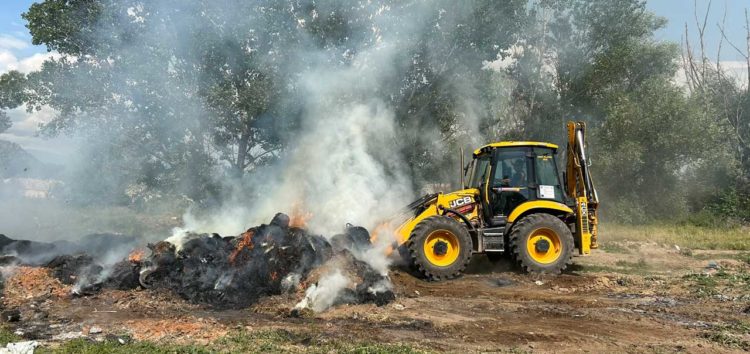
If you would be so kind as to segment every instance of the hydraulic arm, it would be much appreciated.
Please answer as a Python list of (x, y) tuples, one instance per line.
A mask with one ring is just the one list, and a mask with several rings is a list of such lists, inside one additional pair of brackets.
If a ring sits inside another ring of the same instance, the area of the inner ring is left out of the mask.
[(597, 216), (598, 198), (589, 169), (589, 162), (586, 156), (585, 131), (585, 122), (568, 122), (568, 135), (566, 181), (566, 192), (569, 198), (575, 200), (576, 216), (576, 240), (581, 254), (589, 254), (591, 249), (597, 249), (597, 231), (598, 220)]

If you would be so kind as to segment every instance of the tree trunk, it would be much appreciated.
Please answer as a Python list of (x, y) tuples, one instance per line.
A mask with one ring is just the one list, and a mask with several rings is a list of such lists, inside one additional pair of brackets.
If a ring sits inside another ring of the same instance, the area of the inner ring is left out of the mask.
[(236, 177), (241, 177), (244, 173), (244, 168), (247, 160), (248, 144), (250, 137), (249, 131), (244, 131), (242, 134), (238, 143), (238, 150), (236, 162), (234, 165)]

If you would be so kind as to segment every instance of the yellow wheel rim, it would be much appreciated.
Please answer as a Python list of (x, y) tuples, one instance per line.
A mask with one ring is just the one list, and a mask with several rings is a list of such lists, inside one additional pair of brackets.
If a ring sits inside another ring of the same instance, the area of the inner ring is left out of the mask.
[(424, 252), (428, 261), (434, 265), (443, 267), (451, 265), (458, 259), (460, 252), (459, 240), (457, 236), (446, 230), (436, 230), (429, 234), (423, 244)]
[(531, 232), (527, 241), (527, 251), (531, 258), (535, 261), (542, 264), (549, 264), (553, 263), (561, 256), (562, 250), (562, 243), (558, 234), (549, 228), (540, 228)]

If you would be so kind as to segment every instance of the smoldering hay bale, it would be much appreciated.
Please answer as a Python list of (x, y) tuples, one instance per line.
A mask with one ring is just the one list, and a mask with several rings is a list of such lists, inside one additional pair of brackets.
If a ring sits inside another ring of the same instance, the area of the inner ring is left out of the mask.
[(380, 307), (396, 299), (392, 289), (392, 285), (388, 276), (376, 271), (365, 262), (356, 258), (351, 250), (345, 249), (337, 253), (324, 264), (311, 272), (302, 282), (309, 285), (305, 292), (305, 297), (294, 307), (293, 314), (306, 308), (316, 311), (324, 311), (330, 307), (345, 304), (374, 303)]
[(51, 269), (52, 269), (52, 275), (63, 283), (63, 284), (72, 285), (78, 282), (81, 277), (93, 277), (100, 273), (103, 269), (103, 267), (95, 263), (94, 259), (90, 256), (86, 254), (80, 254), (76, 255), (61, 255), (54, 258), (44, 266)]
[(280, 293), (282, 279), (291, 272), (306, 273), (310, 269), (320, 263), (325, 254), (321, 241), (317, 236), (312, 236), (299, 229), (289, 228), (287, 224), (279, 221), (278, 215), (271, 224), (258, 226), (250, 229), (238, 237), (222, 237), (215, 235), (190, 236), (180, 249), (162, 243), (150, 246), (153, 254), (144, 261), (142, 267), (141, 281), (146, 287), (170, 289), (189, 301), (223, 307), (243, 307), (253, 303), (260, 297)]
[[(279, 213), (269, 223), (253, 227), (236, 237), (225, 237), (215, 234), (189, 234), (148, 245), (151, 254), (144, 258), (124, 256), (121, 261), (112, 263), (85, 253), (59, 254), (45, 264), (62, 283), (74, 285), (74, 295), (89, 295), (104, 289), (133, 289), (139, 286), (172, 291), (188, 301), (223, 308), (243, 308), (256, 302), (262, 297), (288, 292), (301, 294), (304, 287), (318, 288), (315, 310), (320, 310), (336, 304), (372, 302), (380, 304), (393, 300), (393, 296), (387, 276), (379, 274), (365, 262), (355, 257), (370, 246), (369, 234), (365, 228), (347, 225), (343, 234), (335, 236), (334, 246), (321, 236), (310, 234), (306, 230), (289, 226), (289, 216)], [(346, 275), (346, 285), (333, 290), (319, 288), (325, 285), (324, 278), (332, 275), (334, 270)], [(34, 247), (16, 240), (0, 238), (0, 245), (23, 245), (25, 259), (34, 258)], [(111, 241), (105, 240), (99, 243), (91, 241), (89, 246), (101, 254), (107, 252), (103, 247)], [(57, 247), (43, 244), (39, 249), (47, 255)], [(324, 301), (320, 300), (321, 293), (329, 297)], [(68, 249), (78, 251), (81, 247), (71, 247)]]
[(125, 290), (134, 289), (140, 286), (139, 279), (139, 275), (141, 268), (140, 264), (126, 260), (123, 260), (113, 265), (110, 270), (111, 273), (101, 279), (103, 288)]
[(78, 254), (74, 255), (64, 255), (58, 256), (44, 266), (52, 270), (52, 275), (64, 284), (70, 285), (74, 285), (72, 291), (74, 295), (90, 295), (98, 293), (102, 288), (124, 290), (135, 289), (140, 285), (138, 281), (140, 269), (140, 264), (124, 260), (118, 262), (114, 264), (108, 264), (102, 265), (98, 263), (90, 256), (86, 254)]
[[(152, 255), (144, 261), (140, 280), (148, 287), (170, 289), (189, 301), (231, 308), (244, 307), (256, 302), (260, 297), (279, 294), (297, 289), (300, 279), (306, 279), (312, 271), (334, 258), (334, 252), (347, 254), (349, 258), (355, 259), (347, 249), (336, 249), (321, 236), (309, 234), (303, 229), (289, 226), (289, 217), (278, 213), (270, 223), (251, 228), (237, 237), (221, 237), (217, 235), (185, 235), (188, 239), (180, 249), (164, 244), (151, 245)], [(355, 279), (369, 280), (373, 277), (363, 268), (369, 268), (365, 262), (355, 261), (357, 269)], [(335, 302), (346, 303), (369, 301), (368, 297), (357, 293), (353, 296), (347, 292), (347, 300)], [(359, 246), (363, 237), (361, 228), (347, 228), (350, 234), (354, 229), (358, 232)]]

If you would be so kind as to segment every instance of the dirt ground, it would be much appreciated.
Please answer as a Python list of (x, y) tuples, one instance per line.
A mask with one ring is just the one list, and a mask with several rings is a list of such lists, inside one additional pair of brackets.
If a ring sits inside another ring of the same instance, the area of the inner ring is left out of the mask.
[(133, 339), (177, 343), (208, 343), (237, 329), (249, 330), (282, 329), (334, 340), (403, 343), (425, 351), (454, 352), (739, 352), (750, 349), (750, 269), (746, 253), (730, 251), (691, 251), (653, 244), (621, 242), (611, 244), (587, 257), (577, 257), (568, 273), (556, 277), (519, 274), (503, 263), (492, 265), (484, 256), (477, 256), (464, 278), (438, 283), (425, 282), (402, 270), (394, 270), (391, 274), (397, 296), (396, 302), (380, 307), (369, 305), (341, 306), (322, 313), (296, 317), (289, 313), (297, 299), (290, 296), (270, 297), (245, 310), (221, 311), (189, 304), (170, 294), (144, 290), (128, 291), (109, 291), (90, 297), (70, 297), (66, 288), (41, 269), (19, 268), (6, 275), (3, 302), (6, 309), (20, 309), (22, 320), (8, 324), (23, 337), (54, 343), (77, 337), (128, 336)]

